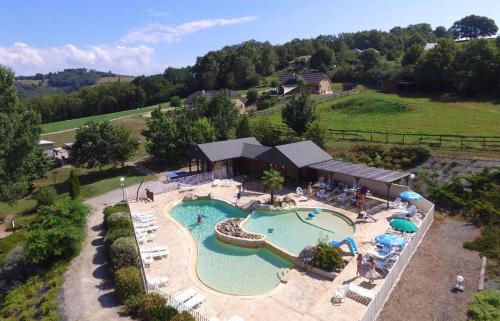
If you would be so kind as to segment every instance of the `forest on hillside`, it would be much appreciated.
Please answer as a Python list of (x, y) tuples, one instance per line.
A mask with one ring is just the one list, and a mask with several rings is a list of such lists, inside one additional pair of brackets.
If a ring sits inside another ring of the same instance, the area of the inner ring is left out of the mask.
[[(324, 72), (335, 82), (351, 82), (374, 86), (378, 80), (402, 80), (415, 82), (418, 90), (424, 94), (457, 96), (478, 99), (495, 99), (500, 97), (500, 38), (483, 38), (495, 35), (498, 29), (494, 21), (486, 17), (469, 16), (457, 21), (449, 30), (440, 25), (434, 29), (427, 23), (415, 24), (404, 27), (396, 26), (388, 31), (372, 30), (334, 35), (323, 35), (309, 39), (295, 39), (280, 45), (252, 40), (211, 51), (197, 59), (195, 65), (179, 68), (168, 67), (162, 74), (136, 77), (131, 83), (116, 83), (107, 88), (86, 88), (68, 95), (60, 94), (30, 99), (23, 104), (40, 112), (44, 123), (129, 109), (168, 101), (175, 96), (185, 97), (196, 90), (205, 89), (245, 89), (261, 85), (276, 85), (278, 76), (285, 72), (313, 70)], [(74, 78), (63, 75), (53, 75), (50, 81), (56, 84), (74, 84)], [(77, 83), (93, 82), (94, 76), (90, 73)], [(434, 43), (433, 48), (424, 49), (427, 43)]]

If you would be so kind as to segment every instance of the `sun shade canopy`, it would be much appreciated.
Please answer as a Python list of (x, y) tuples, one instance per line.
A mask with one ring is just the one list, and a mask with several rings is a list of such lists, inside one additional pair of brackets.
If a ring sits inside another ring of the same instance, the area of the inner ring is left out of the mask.
[(358, 164), (348, 163), (331, 159), (310, 165), (307, 167), (321, 171), (332, 173), (338, 173), (354, 177), (360, 179), (364, 179), (386, 183), (393, 183), (409, 176), (411, 173), (384, 169)]

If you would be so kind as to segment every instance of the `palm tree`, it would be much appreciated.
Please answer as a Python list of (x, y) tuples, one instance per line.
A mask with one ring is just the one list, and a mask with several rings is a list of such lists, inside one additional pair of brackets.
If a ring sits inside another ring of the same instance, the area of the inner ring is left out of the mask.
[(269, 191), (271, 196), (271, 203), (275, 204), (274, 203), (274, 191), (277, 190), (281, 190), (283, 189), (284, 179), (280, 172), (270, 169), (272, 170), (264, 171), (262, 179), (263, 183), (263, 187), (265, 191)]

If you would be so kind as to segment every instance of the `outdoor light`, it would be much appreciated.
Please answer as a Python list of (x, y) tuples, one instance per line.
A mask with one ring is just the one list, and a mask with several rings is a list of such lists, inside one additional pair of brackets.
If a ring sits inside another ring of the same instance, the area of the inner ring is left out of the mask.
[(125, 194), (124, 185), (125, 178), (123, 176), (118, 180), (120, 180), (120, 184), (122, 191), (122, 201), (125, 202), (126, 200)]
[(456, 285), (456, 289), (462, 291), (464, 290), (463, 281), (464, 283), (464, 277), (460, 275), (459, 274), (456, 278), (457, 283)]
[(417, 176), (415, 174), (411, 173), (410, 175), (410, 179), (413, 179)]

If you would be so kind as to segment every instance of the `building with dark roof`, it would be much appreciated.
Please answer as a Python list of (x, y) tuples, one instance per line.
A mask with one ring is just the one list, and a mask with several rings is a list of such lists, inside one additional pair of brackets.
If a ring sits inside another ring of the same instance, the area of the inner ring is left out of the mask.
[(318, 72), (310, 72), (306, 73), (302, 73), (298, 74), (294, 73), (281, 76), (280, 79), (280, 85), (279, 90), (280, 94), (284, 95), (291, 94), (299, 94), (303, 93), (310, 94), (325, 94), (333, 92), (333, 87), (330, 79), (324, 73)]

